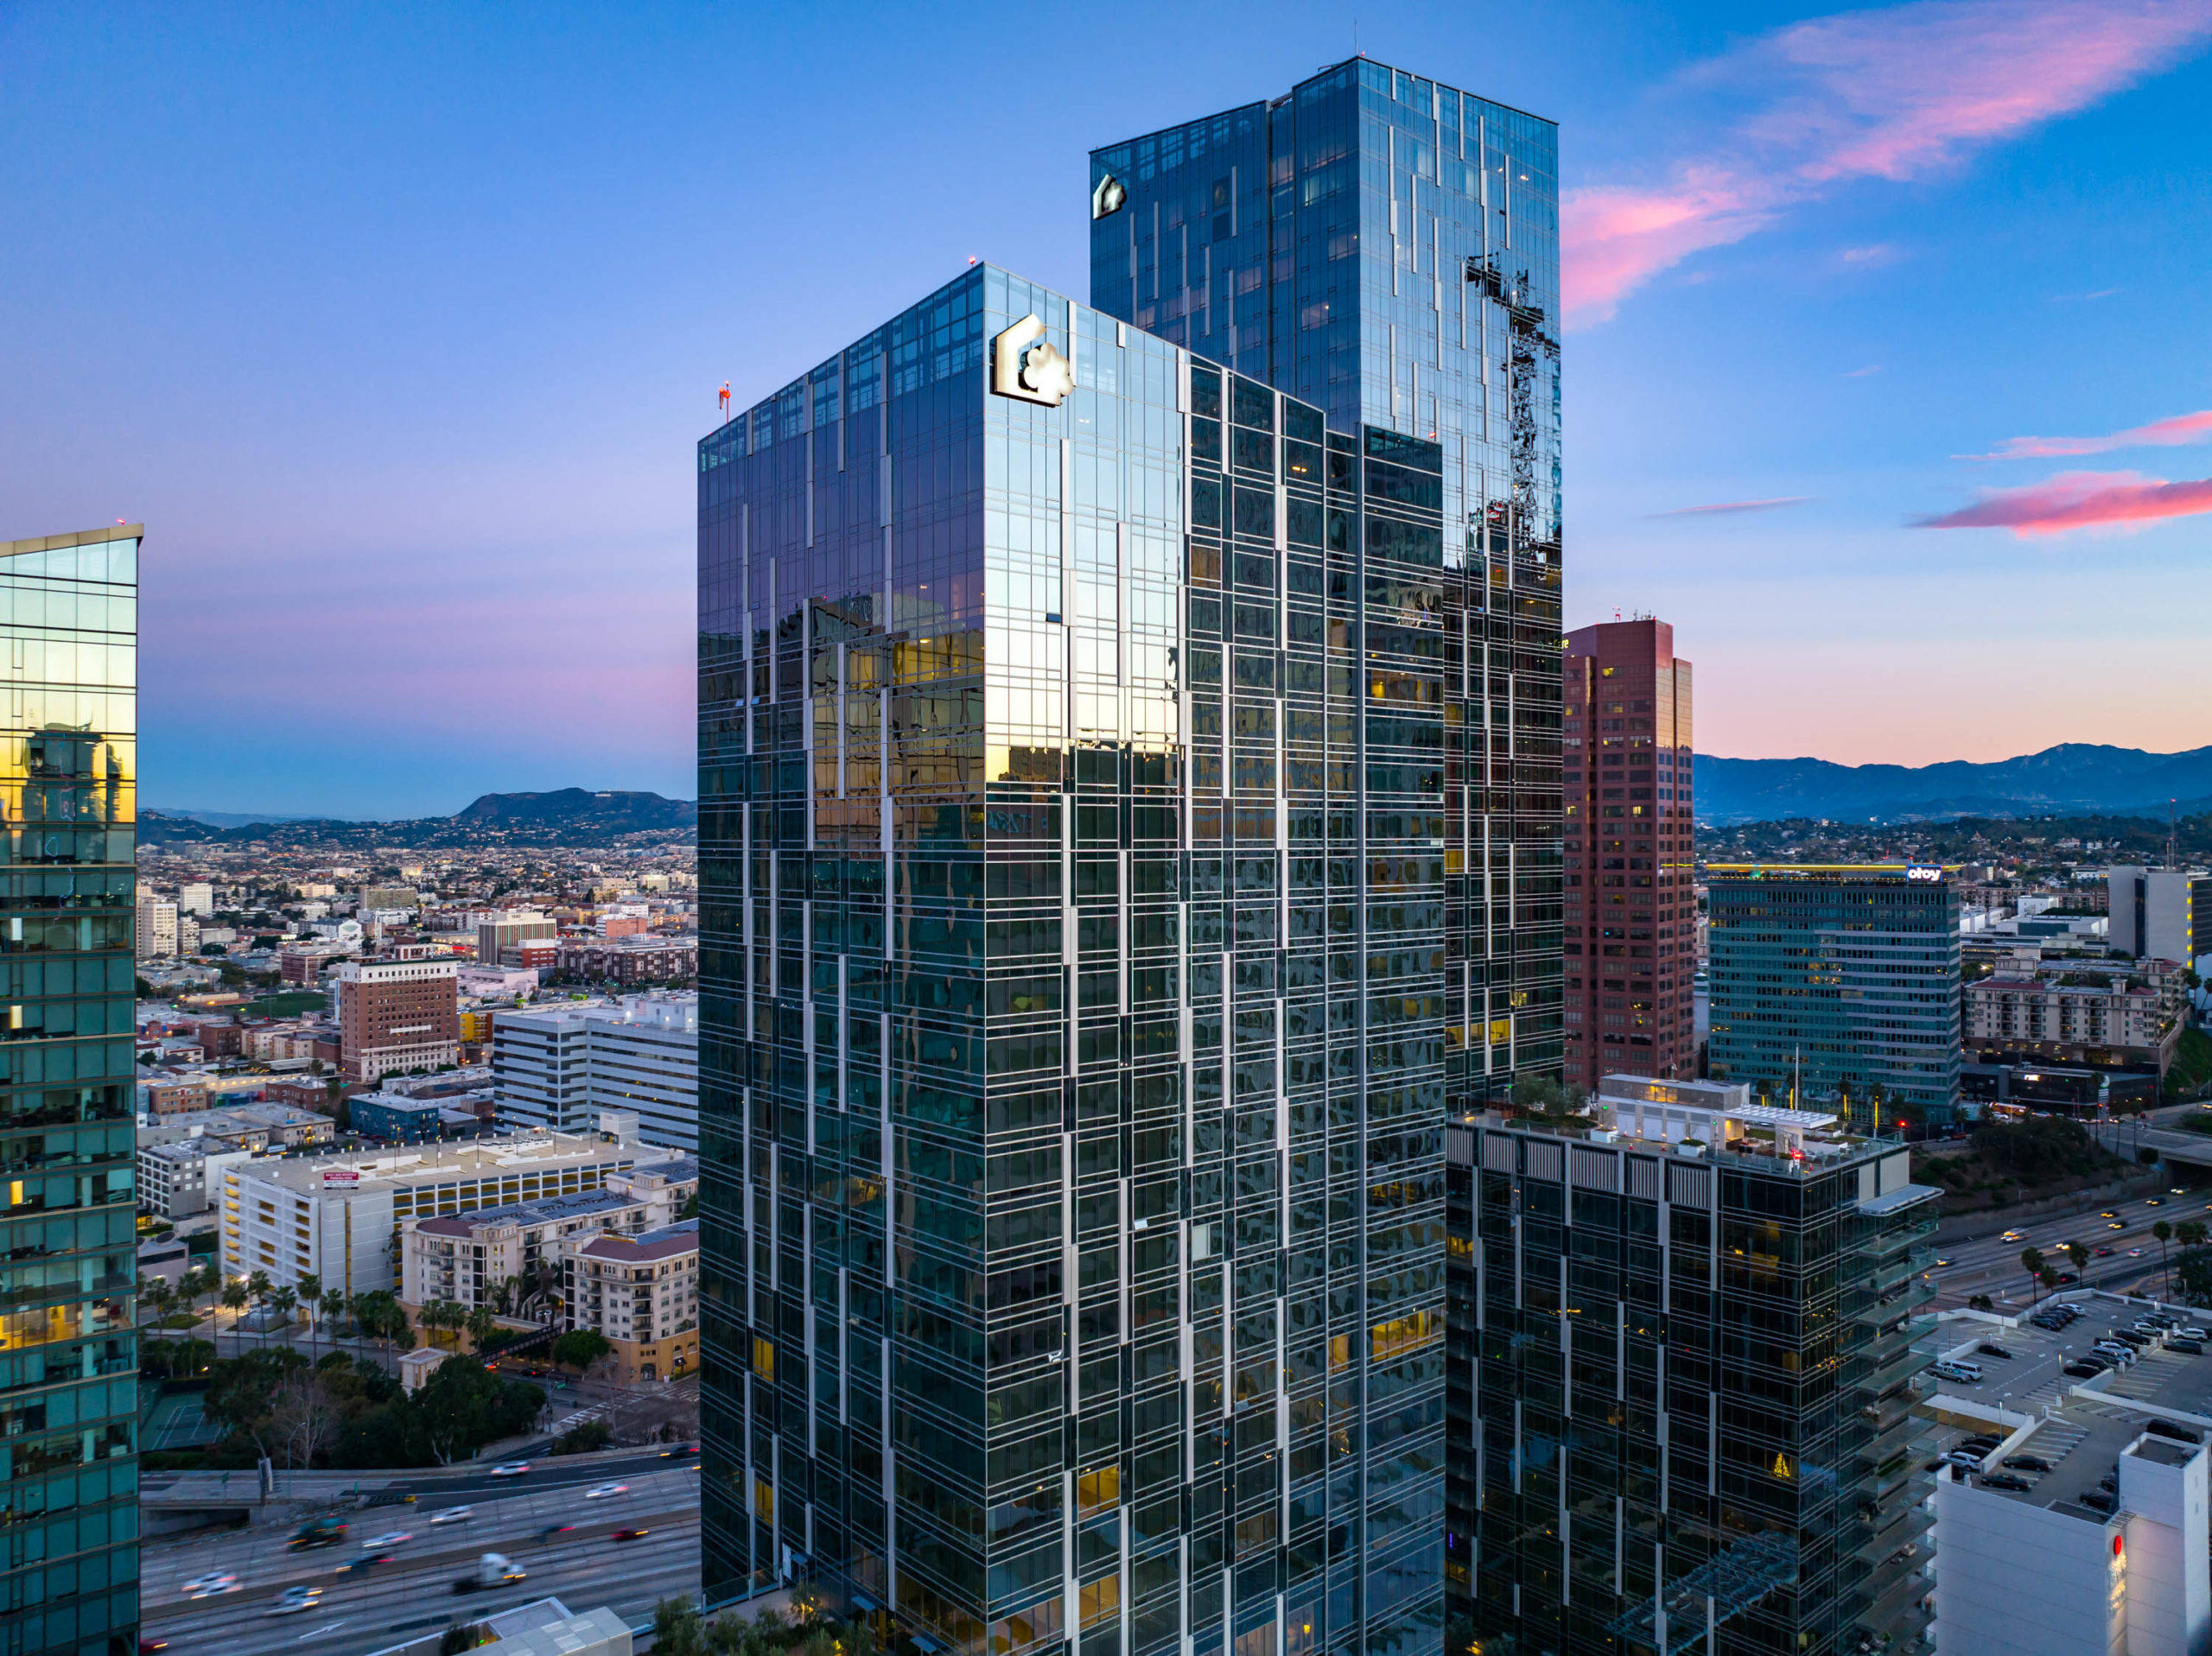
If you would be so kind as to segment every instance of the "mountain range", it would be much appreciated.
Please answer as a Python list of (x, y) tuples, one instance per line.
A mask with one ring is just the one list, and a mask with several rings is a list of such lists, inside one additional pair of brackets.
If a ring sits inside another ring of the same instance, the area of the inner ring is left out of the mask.
[(1695, 809), (1699, 822), (1718, 826), (1796, 818), (1883, 823), (1946, 819), (1963, 815), (2011, 817), (2052, 815), (2166, 815), (2170, 807), (2184, 815), (2212, 809), (2212, 746), (2165, 754), (2105, 745), (2063, 744), (2029, 755), (1989, 763), (1952, 761), (1916, 767), (1886, 765), (1846, 765), (1813, 758), (1754, 759), (1697, 756)]
[(549, 792), (485, 794), (451, 816), (385, 822), (365, 822), (322, 818), (254, 818), (238, 813), (141, 810), (138, 820), (140, 839), (148, 843), (264, 843), (281, 847), (396, 845), (417, 847), (581, 847), (610, 843), (626, 837), (687, 838), (696, 831), (696, 804), (650, 792), (591, 790), (572, 788)]

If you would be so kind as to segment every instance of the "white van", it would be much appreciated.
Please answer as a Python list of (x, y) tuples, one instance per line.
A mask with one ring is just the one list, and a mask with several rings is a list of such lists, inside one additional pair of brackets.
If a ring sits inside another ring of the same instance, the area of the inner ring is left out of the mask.
[(1939, 1361), (1931, 1365), (1931, 1371), (1942, 1378), (1967, 1383), (1980, 1383), (1983, 1378), (1983, 1371), (1978, 1364), (1962, 1361)]

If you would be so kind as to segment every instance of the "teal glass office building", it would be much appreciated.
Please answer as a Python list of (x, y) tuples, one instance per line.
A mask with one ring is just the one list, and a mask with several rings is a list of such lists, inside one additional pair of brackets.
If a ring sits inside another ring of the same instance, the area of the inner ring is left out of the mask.
[(1441, 1129), (1446, 1081), (1447, 681), (1465, 669), (1446, 620), (1442, 446), (1387, 428), (1332, 430), (1321, 409), (991, 266), (971, 270), (699, 443), (704, 1552), (709, 1599), (783, 1577), (812, 1579), (926, 1649), (1118, 1654), (1439, 1647), (1443, 1393)]
[(1746, 1084), (1774, 1103), (1788, 1103), (1792, 1089), (1812, 1107), (1848, 1101), (1856, 1126), (1870, 1127), (1878, 1098), (1905, 1103), (1924, 1121), (1948, 1122), (1958, 1103), (1961, 1065), (1961, 898), (1950, 870), (1934, 865), (1838, 866), (1766, 864), (1708, 866), (1710, 1025), (1707, 1067), (1713, 1080)]
[(0, 1648), (12, 1655), (122, 1656), (135, 1647), (138, 1615), (137, 1410), (133, 1095), (137, 566), (142, 525), (0, 543), (0, 636), (5, 638), (4, 892), (0, 938), (7, 965), (7, 1017), (0, 1041), (0, 1094), (7, 1112), (6, 1309), (0, 1312), (0, 1410), (5, 1412), (6, 1553), (0, 1559)]

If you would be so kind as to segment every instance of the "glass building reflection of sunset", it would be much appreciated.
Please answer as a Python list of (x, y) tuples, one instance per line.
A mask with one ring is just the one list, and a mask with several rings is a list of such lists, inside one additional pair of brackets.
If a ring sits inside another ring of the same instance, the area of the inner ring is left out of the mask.
[(0, 1032), (0, 1092), (6, 1107), (5, 1311), (0, 1311), (0, 1412), (4, 1412), (8, 1536), (0, 1646), (12, 1653), (111, 1656), (133, 1647), (138, 1614), (137, 1407), (133, 1127), (137, 568), (142, 525), (0, 543), (0, 638), (4, 638), (4, 893), (0, 895), (0, 958), (5, 961), (5, 1019)]

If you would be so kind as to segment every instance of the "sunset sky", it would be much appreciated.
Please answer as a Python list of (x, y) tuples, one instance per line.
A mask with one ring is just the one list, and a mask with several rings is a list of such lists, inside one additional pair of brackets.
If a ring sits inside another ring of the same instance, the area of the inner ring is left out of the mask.
[(1564, 183), (1567, 620), (1656, 612), (1695, 665), (1700, 752), (1860, 760), (1992, 759), (2073, 740), (2179, 750), (2212, 740), (2212, 0), (1939, 0), (1851, 11), (1754, 4), (1192, 6), (141, 8), (0, 4), (0, 540), (144, 519), (143, 798), (155, 806), (386, 815), (451, 812), (480, 790), (589, 785), (692, 794), (692, 450), (726, 379), (744, 405), (982, 257), (1084, 295), (1089, 147), (1268, 95), (1359, 47), (1377, 58), (1559, 120)]

